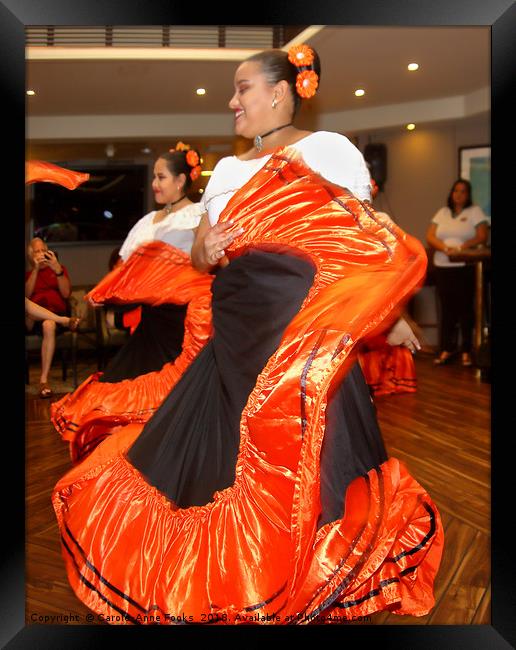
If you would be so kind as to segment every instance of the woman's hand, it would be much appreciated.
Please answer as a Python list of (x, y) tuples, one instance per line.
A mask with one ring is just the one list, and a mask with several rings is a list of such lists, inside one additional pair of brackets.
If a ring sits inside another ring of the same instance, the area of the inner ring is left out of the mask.
[(235, 224), (231, 221), (218, 223), (209, 229), (204, 239), (204, 256), (207, 263), (211, 266), (216, 265), (225, 254), (225, 248), (239, 235), (243, 233), (243, 228), (238, 229), (235, 233), (229, 234), (226, 232)]
[(44, 254), (46, 263), (56, 274), (62, 272), (62, 268), (53, 251), (47, 250)]
[(403, 345), (409, 349), (413, 353), (421, 349), (420, 343), (409, 324), (404, 318), (400, 318), (387, 333), (387, 343), (392, 346)]

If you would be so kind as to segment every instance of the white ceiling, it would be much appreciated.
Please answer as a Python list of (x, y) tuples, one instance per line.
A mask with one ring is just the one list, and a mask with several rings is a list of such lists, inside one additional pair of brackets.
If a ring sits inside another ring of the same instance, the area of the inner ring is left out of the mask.
[[(323, 27), (307, 40), (319, 53), (322, 64), (321, 86), (317, 96), (306, 105), (305, 113), (322, 115), (338, 112), (363, 112), (374, 108), (381, 116), (381, 107), (450, 98), (471, 97), (478, 91), (485, 91), (490, 86), (490, 27), (353, 27), (332, 25)], [(234, 72), (237, 66), (237, 61), (192, 60), (33, 60), (30, 54), (34, 49), (28, 48), (27, 87), (36, 90), (36, 96), (27, 98), (27, 113), (29, 117), (91, 115), (171, 115), (228, 114), (227, 103), (232, 93)], [(417, 62), (421, 68), (416, 72), (407, 72), (409, 62)], [(359, 87), (366, 89), (365, 97), (356, 98), (353, 91)], [(206, 87), (207, 95), (199, 97), (195, 93), (197, 87)], [(50, 50), (58, 48), (38, 48), (39, 56)], [(104, 48), (105, 55), (110, 55), (110, 48)]]

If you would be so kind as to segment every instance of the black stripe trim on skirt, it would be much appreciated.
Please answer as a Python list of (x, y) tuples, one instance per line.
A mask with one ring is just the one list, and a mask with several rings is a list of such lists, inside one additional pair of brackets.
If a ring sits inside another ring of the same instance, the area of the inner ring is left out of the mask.
[(70, 538), (76, 546), (78, 550), (85, 562), (87, 567), (94, 573), (103, 584), (116, 594), (141, 611), (142, 613), (146, 614), (151, 610), (147, 610), (137, 602), (119, 589), (102, 576), (99, 570), (91, 563), (86, 554), (70, 530), (67, 524), (65, 522), (65, 529)]
[[(318, 616), (321, 612), (329, 607), (356, 576), (366, 562), (369, 558), (375, 546), (380, 529), (380, 525), (385, 506), (384, 483), (384, 479), (381, 467), (374, 469), (378, 477), (380, 503), (376, 526), (373, 536), (370, 542), (357, 563), (335, 590), (330, 594), (316, 610), (310, 614), (305, 616), (305, 620), (309, 621)], [(333, 575), (326, 581), (327, 585), (333, 577)], [(368, 490), (370, 498), (370, 490)], [(365, 529), (365, 524), (364, 527), (361, 532)], [(335, 574), (338, 569), (333, 572)]]
[(383, 580), (379, 583), (379, 587), (372, 590), (367, 594), (355, 600), (344, 603), (336, 603), (335, 606), (339, 608), (344, 609), (358, 605), (364, 602), (369, 599), (379, 595), (382, 589), (390, 584), (400, 582), (399, 578), (395, 577)]
[[(304, 608), (298, 615), (298, 619), (305, 613), (315, 599), (334, 577), (342, 567), (354, 550), (365, 530), (369, 517), (371, 498), (370, 480), (367, 474), (363, 478), (365, 479), (368, 492), (368, 513), (366, 521), (359, 532), (353, 540), (348, 550), (348, 552), (341, 560), (336, 568), (326, 582), (318, 588), (311, 599)], [(321, 608), (317, 609), (318, 614)]]
[(326, 333), (326, 328), (321, 333), (305, 364), (305, 365), (301, 374), (300, 383), (301, 413), (301, 437), (303, 440), (307, 425), (306, 410), (306, 378), (309, 370), (318, 351), (319, 351), (320, 345)]
[(140, 624), (140, 622), (135, 619), (124, 610), (111, 601), (105, 596), (90, 582), (84, 577), (79, 568), (75, 557), (73, 553), (62, 536), (61, 535), (61, 540), (64, 547), (70, 556), (81, 581), (88, 588), (98, 594), (98, 596), (112, 608), (120, 613), (125, 618), (135, 624)]
[(391, 562), (396, 562), (400, 559), (406, 556), (411, 555), (417, 552), (423, 548), (434, 535), (436, 530), (436, 523), (434, 510), (425, 502), (423, 505), (429, 514), (430, 518), (430, 530), (421, 541), (421, 542), (414, 547), (408, 550), (404, 551), (400, 553), (394, 557), (390, 557), (386, 558), (386, 561)]

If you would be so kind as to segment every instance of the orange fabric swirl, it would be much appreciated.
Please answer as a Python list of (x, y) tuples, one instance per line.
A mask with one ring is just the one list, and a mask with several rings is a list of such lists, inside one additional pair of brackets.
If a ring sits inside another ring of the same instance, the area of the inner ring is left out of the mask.
[(90, 178), (90, 174), (67, 169), (51, 163), (39, 160), (31, 160), (26, 162), (26, 184), (31, 184), (37, 182), (49, 182), (58, 184), (70, 190), (74, 190), (81, 184), (85, 182)]
[(228, 233), (243, 227), (243, 233), (226, 248), (230, 261), (252, 247), (302, 256), (313, 262), (316, 272), (312, 287), (259, 377), (241, 415), (239, 452), (234, 485), (216, 493), (207, 505), (178, 509), (127, 461), (126, 452), (143, 427), (132, 423), (101, 443), (87, 459), (68, 472), (56, 485), (52, 498), (63, 542), (63, 552), (70, 582), (76, 594), (87, 606), (121, 624), (151, 623), (176, 624), (178, 615), (186, 617), (182, 622), (203, 624), (284, 624), (331, 623), (366, 615), (388, 607), (398, 614), (425, 615), (434, 604), (433, 583), (443, 550), (443, 530), (438, 512), (427, 493), (394, 457), (353, 481), (346, 492), (343, 518), (316, 529), (320, 505), (320, 452), (324, 437), (327, 394), (352, 363), (357, 342), (388, 327), (423, 280), (427, 257), (420, 243), (345, 190), (319, 177), (289, 147), (277, 151), (254, 177), (234, 195), (221, 215), (221, 222), (234, 221)]
[(115, 383), (105, 383), (98, 381), (103, 373), (97, 372), (90, 376), (77, 389), (51, 404), (51, 420), (63, 439), (70, 441), (70, 454), (74, 462), (83, 459), (100, 441), (131, 422), (144, 423), (149, 419), (211, 335), (211, 275), (198, 273), (192, 266), (188, 255), (161, 241), (155, 241), (143, 245), (136, 249), (127, 261), (114, 269), (88, 294), (97, 302), (111, 302), (119, 304), (138, 302), (154, 305), (167, 303), (188, 304), (184, 325), (185, 329), (181, 354), (175, 360), (164, 365), (161, 370)]

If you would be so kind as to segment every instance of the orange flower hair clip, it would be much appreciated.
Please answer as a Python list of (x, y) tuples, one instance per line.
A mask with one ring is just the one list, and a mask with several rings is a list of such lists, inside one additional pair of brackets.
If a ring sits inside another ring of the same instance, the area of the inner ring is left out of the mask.
[(199, 163), (199, 157), (196, 151), (192, 150), (188, 150), (186, 156), (186, 160), (189, 166), (194, 167), (198, 165)]
[(186, 144), (182, 142), (178, 142), (175, 149), (171, 149), (168, 151), (173, 152), (177, 151), (186, 152), (186, 161), (188, 166), (192, 168), (189, 175), (192, 181), (194, 181), (198, 178), (200, 174), (202, 169), (200, 163), (200, 158), (198, 154), (195, 150), (191, 149), (190, 145)]
[(319, 76), (313, 69), (313, 65), (315, 57), (313, 49), (304, 44), (292, 46), (288, 51), (288, 60), (299, 70), (296, 79), (296, 90), (298, 95), (303, 98), (310, 98), (314, 96), (317, 90), (319, 81)]
[(198, 166), (193, 167), (190, 173), (190, 177), (192, 181), (195, 181), (199, 176), (201, 172), (201, 167), (200, 165), (196, 165)]
[(186, 155), (186, 161), (188, 165), (192, 168), (190, 172), (190, 177), (192, 181), (195, 181), (199, 176), (201, 172), (200, 159), (199, 155), (195, 150), (188, 148)]
[(288, 50), (288, 59), (294, 66), (298, 67), (311, 66), (314, 60), (314, 55), (313, 50), (308, 46), (304, 44), (300, 45), (296, 45), (292, 47)]
[(314, 96), (316, 92), (318, 85), (318, 76), (316, 72), (312, 70), (307, 70), (298, 73), (296, 80), (296, 88), (298, 95), (304, 98), (310, 98)]

